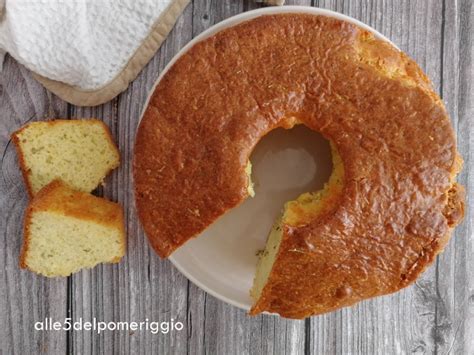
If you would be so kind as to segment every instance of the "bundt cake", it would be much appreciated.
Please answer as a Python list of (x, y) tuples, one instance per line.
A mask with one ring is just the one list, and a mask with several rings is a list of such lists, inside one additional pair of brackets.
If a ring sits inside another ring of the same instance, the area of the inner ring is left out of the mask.
[(220, 216), (246, 199), (250, 192), (249, 156), (261, 137), (277, 127), (291, 128), (297, 124), (303, 124), (327, 138), (332, 144), (334, 167), (332, 175), (322, 191), (306, 193), (285, 205), (283, 213), (273, 228), (259, 264), (252, 292), (255, 302), (249, 313), (256, 314), (267, 311), (291, 318), (302, 318), (331, 311), (371, 297), (392, 293), (413, 282), (443, 249), (463, 215), (464, 204), (463, 189), (454, 180), (461, 167), (461, 159), (457, 152), (455, 137), (446, 109), (415, 62), (394, 47), (354, 24), (328, 17), (294, 13), (262, 16), (222, 31), (196, 44), (177, 60), (159, 82), (145, 111), (137, 133), (134, 154), (134, 183), (138, 214), (152, 247), (162, 257), (166, 257), (188, 240), (201, 232)]

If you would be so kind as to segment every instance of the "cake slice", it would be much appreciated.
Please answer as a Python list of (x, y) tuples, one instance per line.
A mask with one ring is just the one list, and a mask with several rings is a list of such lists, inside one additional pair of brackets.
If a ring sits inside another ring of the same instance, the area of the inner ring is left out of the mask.
[(75, 191), (59, 180), (55, 180), (38, 192), (27, 208), (24, 225), (24, 235), (23, 246), (20, 258), (20, 266), (48, 277), (67, 276), (84, 268), (90, 268), (100, 263), (118, 263), (125, 253), (125, 234), (122, 208), (119, 204), (82, 192)]
[(55, 179), (60, 179), (76, 190), (90, 192), (96, 188), (110, 171), (118, 166), (120, 161), (119, 152), (112, 139), (110, 132), (104, 123), (95, 119), (85, 120), (55, 120), (30, 123), (12, 134), (12, 138), (18, 153), (21, 168), (28, 191), (30, 196), (34, 196), (39, 190)]

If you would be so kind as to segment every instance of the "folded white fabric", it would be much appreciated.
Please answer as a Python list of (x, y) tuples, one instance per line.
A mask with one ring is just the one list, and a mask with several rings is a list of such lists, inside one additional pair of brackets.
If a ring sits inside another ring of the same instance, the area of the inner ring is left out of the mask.
[[(110, 83), (124, 68), (144, 40), (150, 33), (156, 21), (174, 0), (0, 0), (0, 54), (7, 52), (22, 64), (41, 76), (70, 85), (81, 90), (94, 91)], [(0, 58), (0, 64), (4, 59)]]

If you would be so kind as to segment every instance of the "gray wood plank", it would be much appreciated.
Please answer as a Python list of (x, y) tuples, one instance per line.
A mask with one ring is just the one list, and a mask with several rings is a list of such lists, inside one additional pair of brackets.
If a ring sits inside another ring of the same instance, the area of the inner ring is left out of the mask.
[[(457, 228), (455, 235), (444, 251), (437, 260), (436, 267), (436, 290), (437, 298), (435, 318), (434, 339), (436, 343), (436, 352), (440, 354), (474, 354), (474, 348), (474, 264), (474, 254), (473, 227), (474, 213), (471, 207), (467, 212), (463, 224)], [(467, 188), (469, 201), (474, 201), (473, 151), (474, 135), (473, 121), (474, 109), (474, 91), (472, 85), (474, 70), (472, 63), (473, 55), (473, 31), (474, 9), (471, 1), (445, 1), (443, 11), (444, 15), (442, 43), (443, 49), (441, 71), (441, 82), (440, 91), (450, 115), (457, 133), (460, 152), (464, 159), (464, 168), (458, 179)]]
[[(255, 317), (247, 317), (246, 312), (225, 304), (191, 285), (190, 292), (191, 305), (192, 309), (200, 309), (204, 306), (203, 313), (200, 314), (202, 328), (198, 330), (204, 339), (202, 346), (207, 353), (232, 354), (249, 354), (286, 353), (297, 354), (304, 353), (305, 345), (305, 321), (298, 321), (286, 320), (272, 316), (262, 315)], [(262, 7), (252, 1), (246, 1), (238, 6), (240, 2), (223, 2), (214, 7), (214, 2), (196, 2), (194, 4), (194, 18), (193, 35), (198, 34), (213, 24), (240, 12)], [(311, 5), (311, 1), (289, 1), (288, 4)], [(202, 18), (206, 21), (197, 21)]]
[[(262, 315), (255, 317), (248, 317), (246, 312), (224, 303), (205, 293), (190, 283), (189, 296), (189, 313), (194, 325), (192, 331), (198, 336), (191, 338), (189, 346), (193, 353), (228, 354), (263, 354), (272, 353), (281, 354), (285, 353), (298, 354), (304, 353), (305, 339), (305, 328), (304, 321), (298, 321), (286, 320), (272, 316)], [(214, 24), (229, 17), (244, 11), (262, 7), (252, 1), (234, 2), (194, 1), (193, 36), (195, 36)], [(311, 1), (289, 1), (288, 4), (311, 5)]]
[(2, 323), (0, 329), (0, 354), (39, 354), (43, 353), (62, 354), (66, 353), (66, 331), (35, 331), (34, 323), (50, 317), (57, 321), (63, 321), (66, 316), (67, 296), (66, 279), (48, 279), (27, 271), (19, 269), (19, 256), (22, 239), (22, 232), (23, 215), (28, 199), (17, 161), (16, 153), (10, 139), (10, 134), (28, 121), (43, 119), (49, 117), (66, 117), (67, 109), (66, 105), (55, 97), (49, 94), (34, 80), (26, 69), (7, 57), (0, 79), (0, 145), (2, 153), (0, 188), (0, 229), (2, 233), (0, 252), (0, 319)]
[[(134, 137), (142, 108), (151, 89), (160, 72), (177, 51), (191, 39), (192, 6), (188, 6), (160, 50), (126, 91), (113, 101), (94, 108), (84, 108), (70, 107), (74, 117), (99, 117), (109, 126), (121, 153), (121, 166), (106, 180), (106, 184), (100, 193), (107, 198), (121, 203), (124, 207), (128, 238), (128, 249), (126, 257), (117, 265), (103, 265), (77, 274), (72, 277), (72, 314), (75, 319), (110, 321), (169, 321), (173, 320), (187, 323), (187, 315), (186, 308), (188, 281), (167, 261), (162, 260), (151, 250), (139, 224), (134, 207), (132, 177), (132, 160)], [(74, 332), (70, 335), (73, 353), (82, 354), (114, 353), (121, 354), (140, 354), (173, 353), (181, 354), (186, 352), (188, 335), (186, 327), (183, 331), (166, 334), (154, 334), (146, 330), (132, 332), (126, 331), (105, 332), (101, 335), (91, 332)]]
[[(368, 353), (372, 354), (385, 353), (391, 354), (408, 353), (433, 353), (437, 350), (436, 319), (437, 305), (442, 301), (436, 289), (436, 268), (434, 265), (425, 272), (415, 285), (395, 294), (363, 302), (356, 306), (319, 317), (313, 317), (310, 324), (311, 348), (315, 353)], [(398, 46), (416, 60), (433, 82), (435, 89), (440, 91), (441, 79), (441, 72), (443, 1), (345, 1), (319, 0), (314, 5), (344, 13), (370, 25), (389, 38)]]
[[(92, 269), (82, 271), (71, 276), (69, 282), (69, 303), (70, 315), (74, 321), (91, 321), (95, 318), (99, 321), (108, 321), (117, 320), (113, 313), (120, 312), (120, 304), (119, 299), (121, 292), (113, 292), (121, 287), (117, 284), (120, 265), (100, 265)], [(114, 339), (121, 332), (108, 332), (100, 336), (93, 332), (85, 331), (75, 331), (69, 333), (69, 349), (75, 353), (82, 354), (90, 354), (102, 353), (106, 350), (113, 351), (115, 347)], [(113, 125), (116, 112), (114, 108), (117, 99), (106, 104), (93, 108), (77, 108), (73, 106), (69, 107), (71, 118), (100, 118), (109, 126), (114, 137), (116, 133), (115, 126)], [(121, 172), (119, 168), (107, 178), (105, 187), (98, 190), (97, 194), (116, 201), (116, 195), (112, 189), (117, 175)]]

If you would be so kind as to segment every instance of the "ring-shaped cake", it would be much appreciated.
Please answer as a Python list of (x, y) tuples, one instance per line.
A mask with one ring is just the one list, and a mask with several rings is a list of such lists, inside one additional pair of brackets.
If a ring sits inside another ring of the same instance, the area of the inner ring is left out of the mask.
[(259, 262), (252, 292), (255, 302), (250, 314), (267, 311), (291, 318), (302, 318), (351, 305), (361, 300), (394, 292), (412, 283), (445, 246), (454, 228), (464, 216), (464, 190), (454, 181), (462, 161), (456, 150), (455, 136), (444, 106), (418, 65), (401, 51), (354, 24), (328, 17), (294, 13), (259, 17), (224, 30), (194, 45), (172, 65), (157, 85), (145, 111), (137, 133), (133, 166), (137, 212), (152, 246), (161, 257), (166, 257), (188, 240), (201, 232), (225, 212), (241, 203), (252, 193), (250, 154), (262, 136), (279, 127), (290, 128), (300, 123), (320, 133), (332, 143), (333, 173), (323, 190), (304, 194), (285, 205), (282, 215), (275, 223)]

